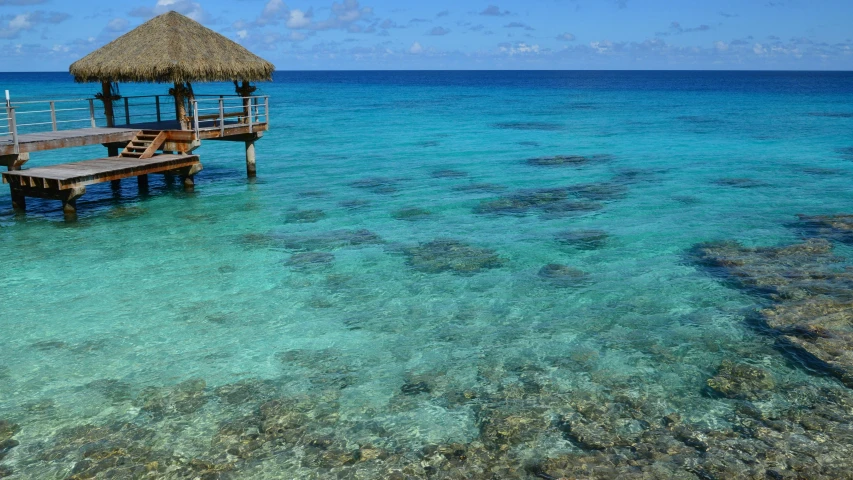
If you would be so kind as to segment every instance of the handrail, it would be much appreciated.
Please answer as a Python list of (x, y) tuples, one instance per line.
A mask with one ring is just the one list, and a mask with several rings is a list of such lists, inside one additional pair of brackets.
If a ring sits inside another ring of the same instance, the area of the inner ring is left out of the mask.
[[(67, 129), (103, 126), (110, 114), (94, 103), (100, 99), (89, 98), (30, 100), (10, 103), (5, 113), (0, 110), (0, 137), (8, 142), (9, 136), (13, 136), (17, 142), (20, 135), (34, 133)], [(196, 131), (213, 127), (219, 129), (224, 136), (229, 125), (242, 124), (251, 132), (257, 131), (255, 125), (269, 120), (269, 96), (244, 96), (232, 94), (199, 94), (191, 100), (190, 111), (193, 118), (188, 118), (190, 124), (183, 127)], [(168, 121), (174, 117), (176, 106), (169, 94), (123, 96), (112, 102), (112, 116), (119, 125), (123, 120), (125, 124)], [(167, 101), (160, 97), (169, 97)], [(19, 123), (19, 119), (27, 120)]]
[[(191, 101), (193, 126), (196, 137), (199, 136), (200, 122), (212, 122), (214, 127), (219, 126), (221, 136), (225, 136), (226, 118), (236, 116), (243, 119), (238, 122), (247, 125), (250, 134), (255, 132), (255, 125), (269, 121), (269, 96), (239, 97), (240, 105), (225, 105), (226, 99), (222, 96), (218, 98), (200, 99), (195, 98)], [(202, 103), (211, 103), (215, 101), (217, 105), (203, 108), (198, 105)], [(200, 112), (217, 112), (213, 115), (201, 115), (205, 120), (200, 120)], [(263, 103), (259, 102), (262, 98)]]
[(7, 106), (6, 110), (7, 112), (7, 120), (14, 147), (13, 146), (13, 151), (16, 155), (20, 153), (17, 129), (16, 115), (15, 111), (15, 107), (11, 106)]

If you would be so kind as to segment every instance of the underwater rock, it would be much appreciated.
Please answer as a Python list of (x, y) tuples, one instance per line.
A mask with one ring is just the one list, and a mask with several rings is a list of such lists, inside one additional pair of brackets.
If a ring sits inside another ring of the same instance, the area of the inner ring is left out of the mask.
[(799, 227), (809, 235), (847, 243), (853, 243), (853, 215), (845, 214), (838, 214), (836, 215), (818, 215), (814, 216), (798, 215), (799, 221)]
[(314, 198), (326, 196), (328, 195), (328, 191), (317, 190), (313, 190), (311, 191), (306, 191), (300, 192), (297, 194), (299, 197), (308, 198)]
[(0, 461), (2, 461), (11, 450), (19, 445), (19, 442), (13, 438), (20, 430), (20, 426), (9, 421), (5, 420), (0, 420)]
[(625, 185), (611, 182), (600, 182), (596, 183), (591, 183), (575, 185), (567, 188), (566, 191), (571, 194), (578, 197), (593, 201), (608, 201), (620, 199), (626, 196), (628, 189)]
[(433, 214), (430, 211), (416, 207), (406, 208), (395, 211), (390, 215), (397, 220), (411, 221), (415, 221), (427, 218)]
[(750, 400), (765, 398), (770, 390), (775, 389), (775, 381), (770, 373), (762, 369), (752, 366), (733, 362), (726, 360), (719, 366), (715, 376), (707, 380), (707, 385), (716, 392), (728, 398)]
[(16, 434), (20, 431), (20, 426), (10, 421), (0, 419), (0, 442), (3, 442), (12, 438)]
[(237, 243), (247, 248), (271, 248), (276, 247), (278, 243), (274, 236), (270, 234), (254, 233), (241, 234), (237, 239)]
[(119, 403), (131, 400), (132, 398), (132, 385), (123, 381), (112, 379), (99, 379), (86, 384), (86, 387), (95, 391), (109, 400), (113, 403)]
[(747, 178), (722, 178), (713, 181), (714, 184), (722, 186), (734, 187), (738, 188), (742, 188), (746, 189), (767, 186), (767, 184), (753, 179)]
[(358, 230), (335, 230), (313, 235), (290, 235), (278, 237), (282, 246), (288, 249), (307, 250), (317, 250), (341, 248), (353, 246), (374, 245), (383, 243), (383, 240), (377, 234), (365, 229)]
[(422, 393), (430, 393), (431, 389), (427, 383), (423, 381), (415, 383), (407, 383), (401, 386), (401, 392), (405, 395), (416, 395)]
[(46, 340), (33, 343), (30, 347), (43, 351), (47, 351), (63, 349), (68, 346), (66, 342), (57, 340)]
[(542, 267), (538, 272), (538, 276), (543, 279), (554, 285), (565, 287), (576, 286), (584, 282), (589, 277), (586, 273), (575, 268), (560, 264), (549, 264)]
[(313, 267), (328, 265), (332, 263), (335, 257), (332, 253), (324, 252), (300, 252), (292, 255), (289, 259), (285, 261), (285, 265), (298, 269), (304, 270)]
[(468, 172), (458, 170), (450, 169), (444, 169), (431, 172), (431, 176), (434, 178), (463, 178), (468, 176)]
[(523, 442), (531, 440), (550, 427), (550, 419), (545, 416), (541, 408), (532, 407), (513, 411), (507, 411), (500, 409), (485, 409), (479, 413), (480, 423), (480, 439), (485, 445), (490, 446), (499, 450), (513, 446)]
[(528, 130), (551, 131), (556, 131), (561, 130), (565, 127), (561, 124), (544, 122), (523, 122), (520, 121), (516, 122), (504, 122), (496, 123), (492, 125), (493, 128), (514, 130)]
[(606, 161), (612, 159), (612, 156), (605, 154), (599, 154), (588, 156), (574, 155), (561, 155), (546, 157), (538, 157), (527, 159), (525, 163), (532, 166), (544, 166), (548, 167), (553, 166), (581, 166), (589, 163)]
[(325, 211), (318, 209), (314, 209), (310, 210), (301, 210), (289, 213), (285, 217), (284, 223), (314, 223), (325, 218), (326, 216)]
[(247, 379), (231, 384), (222, 385), (214, 390), (214, 394), (224, 403), (230, 405), (236, 405), (255, 402), (260, 403), (276, 396), (278, 390), (274, 383), (268, 380), (254, 379)]
[(839, 118), (853, 118), (853, 112), (811, 112), (807, 115), (816, 117)]
[(751, 289), (777, 300), (803, 298), (808, 295), (837, 293), (842, 294), (853, 285), (853, 273), (833, 271), (832, 266), (842, 260), (832, 254), (832, 246), (828, 241), (821, 239), (811, 239), (803, 243), (781, 247), (762, 247), (754, 248), (744, 247), (736, 242), (714, 242), (698, 244), (693, 248), (691, 255), (697, 263), (706, 267), (740, 288)]
[(354, 199), (352, 200), (348, 200), (339, 202), (338, 205), (339, 206), (346, 209), (353, 210), (366, 207), (372, 204), (369, 200), (359, 199)]
[(843, 260), (832, 254), (832, 245), (826, 239), (811, 239), (803, 243), (780, 247), (746, 248), (734, 242), (719, 242), (697, 245), (693, 251), (695, 261), (721, 276), (730, 284), (769, 297), (775, 304), (758, 312), (757, 318), (778, 335), (780, 343), (787, 350), (838, 377), (853, 389), (853, 322), (853, 270), (836, 267)]
[(203, 379), (191, 379), (170, 387), (147, 387), (140, 392), (133, 403), (143, 411), (158, 417), (170, 415), (184, 415), (196, 412), (206, 404), (208, 399), (205, 393), (206, 383)]
[(549, 188), (545, 189), (523, 190), (508, 196), (502, 197), (496, 199), (483, 201), (474, 209), (474, 213), (481, 214), (498, 214), (521, 215), (526, 214), (530, 209), (537, 208), (541, 208), (547, 205), (566, 200), (569, 196), (565, 188)]
[(392, 194), (398, 191), (397, 186), (401, 180), (398, 179), (379, 177), (371, 177), (365, 178), (352, 182), (349, 185), (354, 188), (364, 189), (379, 194)]
[(604, 231), (600, 230), (570, 230), (561, 232), (556, 235), (556, 240), (562, 244), (571, 246), (578, 249), (585, 250), (593, 250), (603, 248), (606, 244), (609, 235)]
[(471, 183), (473, 184), (457, 185), (452, 188), (453, 191), (461, 192), (482, 193), (499, 193), (507, 189), (502, 185), (487, 183)]
[(541, 145), (539, 142), (533, 141), (520, 141), (519, 140), (518, 145), (534, 147), (537, 147)]
[(14, 472), (11, 468), (6, 466), (0, 465), (0, 478), (5, 478), (11, 476)]
[(843, 147), (845, 148), (840, 148), (836, 150), (837, 153), (843, 157), (844, 157), (848, 159), (853, 159), (853, 147)]
[(407, 264), (416, 270), (428, 273), (439, 273), (448, 271), (455, 274), (471, 274), (480, 272), (487, 269), (498, 268), (504, 265), (504, 260), (493, 250), (484, 248), (474, 247), (453, 239), (438, 239), (417, 246), (404, 249), (404, 253), (408, 256)]

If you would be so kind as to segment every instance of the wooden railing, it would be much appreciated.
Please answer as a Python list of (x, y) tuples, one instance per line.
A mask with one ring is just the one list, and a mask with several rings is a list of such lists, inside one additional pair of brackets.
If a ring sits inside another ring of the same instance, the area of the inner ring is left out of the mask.
[[(11, 141), (14, 145), (14, 153), (19, 153), (19, 135), (76, 128), (87, 128), (106, 127), (108, 123), (101, 101), (93, 98), (11, 102), (5, 107), (5, 116), (0, 113), (0, 142)], [(198, 95), (188, 105), (190, 114), (188, 126), (195, 132), (196, 138), (200, 128), (219, 127), (224, 135), (225, 126), (235, 123), (248, 125), (250, 134), (258, 124), (269, 122), (269, 96), (242, 97), (238, 95)], [(176, 119), (174, 98), (170, 95), (124, 96), (112, 102), (113, 125), (129, 125), (171, 121)]]
[(197, 139), (201, 128), (220, 127), (220, 135), (224, 136), (226, 125), (247, 125), (249, 133), (253, 133), (256, 125), (269, 123), (269, 96), (257, 96), (247, 97), (222, 95), (217, 98), (206, 98), (198, 96), (192, 102), (191, 115), (192, 128)]

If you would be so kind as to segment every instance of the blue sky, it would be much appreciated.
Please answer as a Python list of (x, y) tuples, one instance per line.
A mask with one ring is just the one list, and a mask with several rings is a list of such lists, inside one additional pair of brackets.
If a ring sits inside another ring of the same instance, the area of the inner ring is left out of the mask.
[(157, 14), (174, 9), (245, 45), (283, 70), (335, 69), (733, 69), (852, 70), (853, 62), (853, 0), (570, 0), (402, 1), (380, 0), (171, 0), (0, 0), (0, 45), (3, 71), (64, 71), (71, 62)]

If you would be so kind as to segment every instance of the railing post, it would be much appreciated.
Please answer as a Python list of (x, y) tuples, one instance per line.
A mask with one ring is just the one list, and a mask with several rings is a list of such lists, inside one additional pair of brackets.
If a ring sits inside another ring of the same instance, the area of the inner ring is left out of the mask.
[(219, 113), (220, 133), (221, 137), (225, 137), (224, 114), (224, 101), (222, 96), (220, 96), (219, 101)]
[(195, 140), (199, 140), (199, 121), (198, 102), (195, 100), (192, 101), (193, 107), (193, 116), (194, 126)]
[(259, 106), (258, 97), (253, 97), (252, 101), (254, 109), (254, 115), (252, 119), (250, 120), (254, 123), (258, 123), (259, 110)]
[(124, 97), (124, 105), (125, 113), (126, 125), (130, 125), (129, 105), (129, 101), (127, 97)]
[(7, 119), (14, 146), (14, 154), (20, 154), (16, 119), (15, 108), (10, 106), (11, 107), (7, 107)]
[(156, 109), (156, 113), (157, 123), (161, 122), (161, 114), (160, 99), (160, 95), (156, 95), (155, 98)]
[[(95, 99), (92, 98), (88, 99), (91, 124), (91, 128), (96, 128), (95, 112), (94, 105), (94, 100)], [(55, 124), (54, 122), (54, 130), (56, 129)]]
[(264, 99), (264, 105), (265, 113), (264, 117), (265, 119), (265, 123), (268, 124), (270, 123), (269, 110), (269, 96), (265, 96)]
[(252, 103), (251, 99), (249, 99), (248, 104), (248, 115), (247, 120), (250, 134), (253, 133), (253, 115), (254, 117), (253, 109), (255, 108)]
[(56, 117), (55, 102), (50, 100), (49, 105), (50, 103), (50, 108), (52, 127), (53, 131), (57, 131), (57, 122)]

